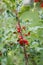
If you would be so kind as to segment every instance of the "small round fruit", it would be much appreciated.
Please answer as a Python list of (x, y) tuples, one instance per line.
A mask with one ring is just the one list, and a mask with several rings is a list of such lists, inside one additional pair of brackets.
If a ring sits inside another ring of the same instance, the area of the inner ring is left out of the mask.
[(19, 39), (23, 39), (23, 38), (20, 34), (18, 37)]
[(40, 7), (43, 8), (43, 3), (42, 4), (41, 2)]

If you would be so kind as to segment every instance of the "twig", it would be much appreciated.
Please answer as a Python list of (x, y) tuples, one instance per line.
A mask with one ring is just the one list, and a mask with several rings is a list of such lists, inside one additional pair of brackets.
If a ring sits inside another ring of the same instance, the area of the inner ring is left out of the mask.
[[(23, 44), (24, 53), (25, 57), (25, 65), (28, 65), (28, 57), (26, 51), (25, 44)], [(18, 22), (18, 24), (20, 28), (21, 31), (20, 34), (22, 37), (23, 39), (22, 30), (21, 29), (20, 22), (17, 10), (15, 10), (16, 18)]]

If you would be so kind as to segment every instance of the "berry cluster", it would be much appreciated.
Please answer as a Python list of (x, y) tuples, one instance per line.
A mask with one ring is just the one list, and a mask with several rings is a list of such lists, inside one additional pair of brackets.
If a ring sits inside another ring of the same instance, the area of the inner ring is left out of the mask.
[(29, 44), (27, 40), (25, 39), (20, 39), (19, 41), (20, 45), (26, 44), (27, 46)]
[[(18, 24), (17, 26), (17, 32), (20, 33), (18, 36), (19, 40), (18, 41), (20, 45), (25, 45), (23, 44), (28, 45), (29, 44), (28, 40), (24, 39), (23, 38), (21, 34), (21, 30), (20, 26)], [(23, 34), (26, 36), (30, 35), (30, 31), (28, 34)], [(25, 30), (25, 26), (24, 26), (21, 28)]]

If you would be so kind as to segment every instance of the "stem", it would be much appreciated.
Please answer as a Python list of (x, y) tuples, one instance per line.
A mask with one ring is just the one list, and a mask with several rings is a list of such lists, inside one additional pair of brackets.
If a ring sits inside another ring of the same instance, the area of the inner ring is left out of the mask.
[(24, 52), (25, 58), (25, 65), (28, 65), (28, 55), (27, 55), (25, 46), (22, 48), (24, 48)]
[[(28, 57), (26, 51), (25, 44), (23, 44), (24, 53), (25, 61), (25, 65), (28, 65)], [(17, 10), (15, 10), (15, 12), (18, 23), (19, 26), (21, 31), (20, 34), (22, 37), (23, 38), (22, 32), (20, 24), (20, 22)]]

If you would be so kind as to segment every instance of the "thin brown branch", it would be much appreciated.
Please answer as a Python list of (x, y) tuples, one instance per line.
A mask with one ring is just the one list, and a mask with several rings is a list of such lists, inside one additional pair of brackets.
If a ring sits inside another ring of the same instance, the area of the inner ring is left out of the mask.
[[(28, 65), (28, 57), (26, 51), (25, 44), (23, 44), (24, 53), (25, 59), (25, 65)], [(15, 10), (15, 12), (18, 23), (19, 26), (21, 31), (20, 34), (22, 37), (23, 38), (22, 32), (21, 28), (20, 21), (17, 10)]]

